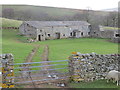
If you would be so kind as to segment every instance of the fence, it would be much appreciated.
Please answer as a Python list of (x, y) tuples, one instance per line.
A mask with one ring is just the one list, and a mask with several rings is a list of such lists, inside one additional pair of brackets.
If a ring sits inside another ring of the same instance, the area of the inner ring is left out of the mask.
[[(2, 82), (2, 88), (11, 88), (16, 86), (14, 85), (23, 84), (28, 84), (33, 83), (31, 84), (35, 87), (36, 84), (45, 83), (54, 82), (59, 83), (57, 82), (62, 82), (68, 79), (69, 75), (68, 76), (68, 72), (60, 72), (59, 70), (69, 69), (67, 68), (68, 64), (63, 64), (66, 62), (68, 62), (68, 60), (64, 60), (52, 61), (48, 61), (36, 62), (20, 63), (13, 63), (13, 58), (12, 54), (3, 54), (2, 56), (1, 54), (1, 59), (2, 67), (1, 65), (2, 71), (2, 79), (1, 84)], [(52, 63), (51, 64), (47, 65), (44, 65), (44, 63)], [(46, 69), (45, 68), (41, 68), (43, 67), (50, 67)], [(49, 73), (46, 73), (46, 71), (49, 71)], [(57, 64), (52, 64), (53, 63), (55, 63)], [(57, 67), (61, 66), (60, 67), (60, 68)], [(62, 65), (62, 69), (61, 67)], [(24, 67), (24, 71), (23, 69)], [(64, 63), (61, 63), (62, 62)], [(62, 64), (59, 64), (60, 63)]]
[[(13, 58), (12, 54), (6, 54), (0, 55), (2, 66), (0, 66), (2, 69), (2, 73), (0, 73), (0, 76), (2, 76), (2, 82), (1, 80), (2, 86), (0, 87), (6, 88), (10, 88), (15, 86), (13, 85), (24, 84), (30, 84), (30, 83), (35, 87), (36, 84), (45, 83), (49, 83), (53, 82), (57, 84), (57, 83), (62, 82), (64, 83), (65, 81), (72, 80), (76, 82), (82, 81), (86, 81), (86, 82), (95, 80), (104, 79), (105, 79), (106, 74), (111, 70), (119, 70), (120, 56), (120, 54), (112, 54), (102, 55), (93, 53), (89, 54), (84, 54), (73, 52), (73, 53), (69, 58), (69, 60), (48, 61), (37, 62), (19, 63), (13, 63)], [(62, 72), (58, 70), (65, 70), (65, 69), (70, 71), (66, 72)], [(51, 63), (49, 64), (44, 64), (46, 63)], [(23, 69), (24, 67), (24, 71)], [(45, 68), (46, 67), (48, 68)]]
[(19, 27), (0, 27), (0, 29), (19, 29)]

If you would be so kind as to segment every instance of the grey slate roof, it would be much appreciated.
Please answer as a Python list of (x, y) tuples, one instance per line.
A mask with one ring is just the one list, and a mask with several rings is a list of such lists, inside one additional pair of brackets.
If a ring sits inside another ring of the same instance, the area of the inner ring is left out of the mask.
[(30, 24), (28, 25), (38, 28), (43, 27), (47, 26), (45, 27), (50, 26), (72, 26), (85, 25), (91, 25), (85, 21), (25, 21), (24, 23)]

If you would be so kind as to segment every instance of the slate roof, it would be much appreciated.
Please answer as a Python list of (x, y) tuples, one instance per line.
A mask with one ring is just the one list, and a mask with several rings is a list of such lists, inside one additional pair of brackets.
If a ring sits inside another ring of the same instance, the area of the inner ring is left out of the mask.
[(38, 28), (43, 27), (56, 26), (72, 26), (85, 25), (91, 25), (85, 21), (25, 21), (25, 23), (29, 24), (31, 26)]

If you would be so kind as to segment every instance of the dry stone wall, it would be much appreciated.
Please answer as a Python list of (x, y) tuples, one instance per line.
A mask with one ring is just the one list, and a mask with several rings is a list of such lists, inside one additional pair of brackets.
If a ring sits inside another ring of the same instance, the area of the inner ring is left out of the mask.
[(2, 74), (1, 72), (0, 76), (2, 76), (2, 82), (1, 80), (2, 86), (2, 88), (13, 88), (14, 86), (14, 79), (8, 79), (9, 77), (13, 77), (14, 75), (14, 71), (13, 73), (14, 66), (12, 65), (14, 60), (13, 55), (11, 54), (0, 54), (0, 63), (2, 64), (0, 68), (2, 69)]
[(94, 53), (88, 54), (73, 53), (69, 58), (69, 70), (71, 78), (71, 80), (75, 81), (77, 82), (82, 80), (86, 82), (95, 80), (104, 79), (106, 78), (107, 73), (111, 70), (118, 70), (118, 62), (120, 62), (120, 57), (119, 59), (120, 54), (112, 54), (102, 55)]

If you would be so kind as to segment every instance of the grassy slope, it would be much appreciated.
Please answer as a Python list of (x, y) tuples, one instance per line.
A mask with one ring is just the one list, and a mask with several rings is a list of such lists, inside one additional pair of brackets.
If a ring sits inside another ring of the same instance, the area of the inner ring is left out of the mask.
[[(74, 9), (64, 8), (51, 7), (41, 6), (27, 5), (2, 5), (2, 9), (10, 8), (14, 9), (14, 10), (16, 13), (24, 11), (29, 11), (35, 15), (39, 15), (41, 12), (45, 12), (46, 13), (50, 16), (57, 17), (64, 16), (69, 15), (67, 16), (72, 16), (76, 14), (77, 13), (81, 13), (85, 10), (78, 9)], [(109, 12), (99, 11), (94, 11), (94, 14), (103, 15), (107, 15), (108, 13)]]
[[(2, 30), (2, 53), (12, 53), (14, 55), (15, 61), (16, 62), (23, 62), (25, 58), (32, 49), (34, 47), (31, 45), (26, 44), (28, 43), (22, 43), (18, 41), (16, 37), (17, 37), (18, 30)], [(22, 23), (19, 21), (4, 19), (2, 19), (3, 22), (2, 23), (3, 26), (12, 26), (10, 25), (14, 26), (18, 26)]]
[(29, 11), (35, 14), (39, 12), (38, 11), (40, 12), (44, 12), (51, 16), (57, 16), (55, 15), (60, 16), (69, 15), (73, 15), (79, 12), (78, 10), (70, 9), (61, 8), (51, 7), (40, 6), (26, 5), (2, 5), (2, 9), (9, 8), (15, 9), (13, 10), (16, 11)]
[(2, 23), (2, 27), (19, 27), (19, 25), (23, 22), (21, 21), (14, 20), (10, 19), (12, 20), (4, 18), (0, 18), (0, 20)]

